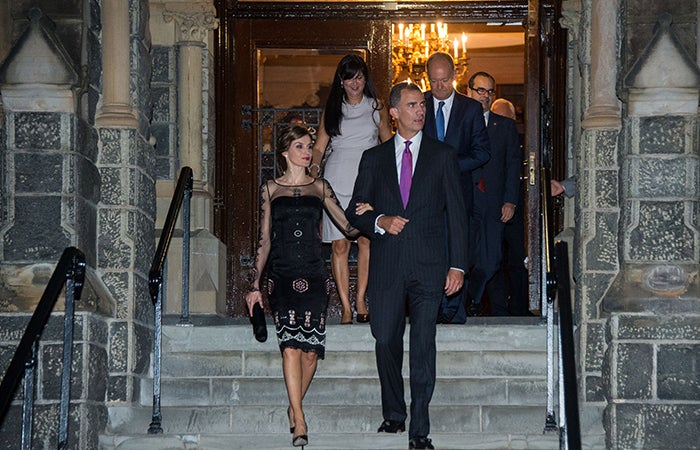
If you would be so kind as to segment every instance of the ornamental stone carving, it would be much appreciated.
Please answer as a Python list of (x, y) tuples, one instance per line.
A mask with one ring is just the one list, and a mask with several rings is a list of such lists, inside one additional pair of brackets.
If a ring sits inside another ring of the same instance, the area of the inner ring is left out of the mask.
[(176, 38), (178, 42), (189, 41), (206, 41), (208, 30), (212, 30), (218, 28), (219, 20), (215, 17), (216, 13), (214, 6), (207, 2), (178, 3), (170, 2), (164, 4), (163, 18), (166, 23), (174, 21), (177, 26), (177, 34)]

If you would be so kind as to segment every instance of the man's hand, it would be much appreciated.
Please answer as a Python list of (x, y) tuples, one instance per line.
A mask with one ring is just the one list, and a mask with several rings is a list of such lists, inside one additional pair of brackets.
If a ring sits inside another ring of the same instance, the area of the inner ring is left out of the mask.
[(400, 216), (381, 216), (377, 221), (377, 225), (384, 230), (390, 234), (394, 235), (398, 235), (403, 229), (405, 225), (409, 220), (404, 218)]
[(507, 202), (503, 204), (502, 208), (502, 212), (501, 221), (504, 223), (508, 222), (513, 216), (515, 211), (515, 205)]
[(449, 296), (454, 294), (462, 288), (464, 279), (464, 272), (454, 269), (450, 269), (447, 274), (445, 286), (444, 290), (446, 295)]
[(565, 191), (564, 187), (560, 181), (553, 179), (550, 180), (551, 192), (551, 196), (556, 196), (561, 194)]

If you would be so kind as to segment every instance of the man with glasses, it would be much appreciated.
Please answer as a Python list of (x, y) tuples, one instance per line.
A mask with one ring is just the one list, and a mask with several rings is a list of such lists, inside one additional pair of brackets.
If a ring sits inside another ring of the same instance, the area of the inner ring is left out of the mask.
[[(445, 142), (456, 149), (459, 164), (460, 176), (468, 219), (472, 216), (473, 198), (472, 171), (485, 164), (489, 157), (489, 143), (483, 118), (481, 104), (455, 91), (455, 74), (454, 61), (448, 53), (436, 52), (431, 55), (427, 62), (427, 71), (431, 90), (425, 93), (426, 106), (425, 123), (423, 131), (426, 135)], [(438, 323), (464, 323), (466, 319), (462, 289), (459, 293), (443, 299), (438, 319)], [(474, 249), (469, 249), (471, 254)]]
[[(468, 96), (482, 104), (482, 121), (487, 124), (487, 132), (489, 136), (491, 158), (485, 165), (472, 172), (474, 204), (470, 241), (476, 243), (472, 257), (473, 267), (470, 275), (467, 293), (467, 315), (474, 316), (483, 314), (481, 300), (488, 282), (499, 270), (502, 258), (503, 235), (505, 224), (513, 218), (518, 200), (521, 159), (517, 130), (514, 120), (492, 112), (490, 108), (495, 98), (495, 79), (487, 72), (477, 72), (471, 76), (468, 86)], [(490, 315), (509, 315), (508, 306), (504, 299), (490, 298)]]

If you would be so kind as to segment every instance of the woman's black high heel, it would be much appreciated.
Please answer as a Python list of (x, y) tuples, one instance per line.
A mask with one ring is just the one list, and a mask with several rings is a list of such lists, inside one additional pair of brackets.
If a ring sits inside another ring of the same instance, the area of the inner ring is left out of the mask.
[(290, 427), (289, 429), (291, 434), (293, 434), (295, 430), (295, 426), (292, 426), (291, 423), (291, 414), (290, 407), (288, 407), (287, 411), (287, 415), (290, 423)]
[(302, 434), (304, 435), (295, 436), (292, 441), (292, 445), (295, 447), (300, 447), (304, 450), (304, 446), (309, 444), (308, 443), (308, 437), (306, 434)]
[[(301, 447), (302, 449), (303, 450), (305, 445), (308, 445), (308, 435), (306, 434), (302, 434), (297, 436), (293, 436), (292, 443), (293, 447)], [(305, 423), (305, 427), (306, 429), (306, 425)]]

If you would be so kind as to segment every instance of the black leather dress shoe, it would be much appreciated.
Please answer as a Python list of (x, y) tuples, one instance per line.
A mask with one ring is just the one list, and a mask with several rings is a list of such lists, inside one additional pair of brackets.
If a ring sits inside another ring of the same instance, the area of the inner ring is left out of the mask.
[(467, 308), (466, 312), (467, 316), (473, 317), (480, 316), (482, 315), (481, 306), (483, 306), (479, 303), (477, 303), (471, 302)]
[(416, 449), (436, 449), (432, 444), (431, 439), (424, 436), (418, 436), (409, 440), (409, 450)]
[(384, 420), (376, 432), (382, 433), (380, 432), (389, 433), (397, 433), (405, 431), (405, 421)]

